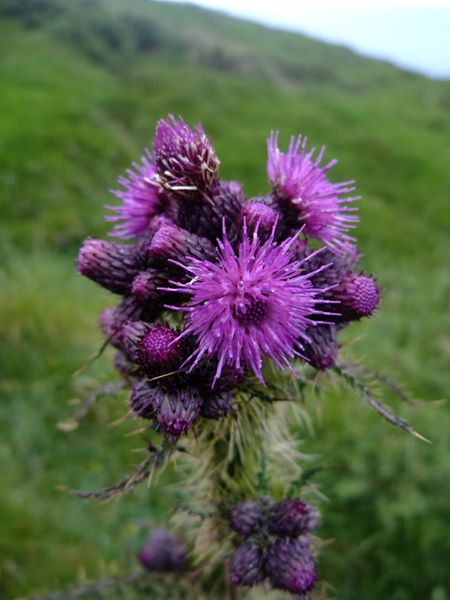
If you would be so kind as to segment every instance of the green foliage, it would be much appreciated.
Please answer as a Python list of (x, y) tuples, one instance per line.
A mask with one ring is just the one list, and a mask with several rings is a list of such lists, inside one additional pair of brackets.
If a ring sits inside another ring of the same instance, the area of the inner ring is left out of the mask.
[(104, 235), (103, 205), (112, 200), (106, 190), (150, 141), (155, 121), (168, 113), (181, 114), (190, 122), (202, 121), (215, 142), (226, 178), (242, 180), (251, 195), (268, 189), (264, 172), (265, 140), (270, 129), (279, 129), (285, 143), (291, 133), (303, 132), (317, 145), (324, 143), (340, 160), (335, 177), (356, 179), (362, 195), (359, 240), (367, 255), (366, 268), (376, 272), (385, 291), (382, 309), (376, 318), (351, 328), (351, 348), (375, 369), (386, 370), (409, 387), (412, 396), (425, 400), (414, 409), (387, 397), (385, 401), (434, 442), (428, 446), (391, 427), (342, 387), (327, 392), (321, 399), (307, 398), (307, 406), (317, 416), (314, 435), (304, 426), (298, 436), (307, 438), (300, 449), (315, 452), (318, 470), (312, 479), (328, 495), (320, 535), (331, 540), (324, 550), (321, 569), (342, 599), (445, 600), (448, 583), (446, 554), (448, 539), (448, 410), (440, 401), (448, 395), (449, 323), (445, 319), (449, 290), (448, 279), (450, 86), (297, 35), (279, 32), (195, 8), (138, 1), (0, 0), (0, 240), (2, 301), (0, 305), (0, 397), (2, 493), (0, 497), (0, 596), (7, 598), (70, 584), (84, 568), (89, 577), (120, 572), (125, 548), (139, 544), (139, 526), (167, 516), (169, 491), (164, 484), (174, 477), (170, 468), (150, 492), (143, 486), (118, 502), (93, 506), (61, 492), (56, 486), (89, 490), (116, 483), (145, 458), (131, 451), (146, 444), (139, 436), (125, 436), (139, 426), (129, 421), (112, 429), (104, 426), (124, 414), (125, 394), (99, 400), (77, 432), (64, 434), (55, 427), (73, 413), (68, 400), (111, 379), (110, 351), (75, 381), (71, 376), (102, 344), (95, 322), (99, 310), (115, 301), (76, 275), (73, 267), (78, 245), (85, 235)]

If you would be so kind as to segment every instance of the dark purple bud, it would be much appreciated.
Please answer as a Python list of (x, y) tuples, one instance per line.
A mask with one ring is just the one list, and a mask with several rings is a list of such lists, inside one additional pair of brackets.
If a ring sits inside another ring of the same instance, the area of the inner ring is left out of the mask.
[(206, 197), (202, 196), (198, 196), (180, 203), (178, 210), (178, 215), (177, 220), (181, 227), (202, 237), (207, 238), (214, 243), (218, 237), (222, 237), (223, 224), (225, 227), (229, 240), (234, 241), (241, 229), (239, 221), (239, 213), (245, 196), (240, 192), (237, 194), (232, 191), (229, 186), (221, 184), (214, 188), (214, 191)]
[(245, 200), (245, 196), (243, 186), (239, 182), (233, 181), (222, 181), (221, 186), (225, 192), (227, 192), (238, 198), (243, 202)]
[(337, 358), (338, 349), (337, 332), (336, 326), (331, 325), (322, 325), (312, 326), (307, 329), (306, 335), (310, 338), (311, 342), (304, 341), (301, 355), (316, 369), (321, 370), (325, 370), (334, 366)]
[(200, 259), (213, 259), (216, 255), (216, 251), (214, 245), (207, 239), (190, 232), (177, 226), (170, 222), (162, 223), (155, 233), (148, 247), (148, 255), (152, 263), (165, 267), (175, 268), (173, 264), (168, 264), (168, 261), (178, 261), (184, 264), (189, 256)]
[(277, 538), (269, 542), (266, 550), (265, 567), (271, 583), (273, 587), (289, 591), (294, 594), (304, 594), (310, 592), (314, 587), (316, 580), (316, 576), (315, 565), (311, 549), (311, 544), (310, 539), (306, 536), (302, 536), (294, 539), (286, 538)]
[(127, 322), (133, 322), (141, 319), (154, 320), (157, 313), (150, 308), (137, 301), (134, 296), (128, 296), (123, 298), (113, 311), (111, 316), (108, 312), (102, 317), (101, 315), (102, 327), (107, 327), (104, 332), (111, 337), (111, 344), (120, 350), (124, 350), (122, 331), (123, 325)]
[(201, 416), (211, 419), (216, 419), (225, 416), (232, 409), (232, 394), (227, 392), (217, 394), (211, 393), (205, 397), (201, 412)]
[(162, 119), (157, 124), (154, 141), (154, 156), (158, 179), (161, 186), (182, 198), (196, 192), (207, 193), (217, 184), (218, 176), (219, 160), (209, 139), (206, 135), (201, 125), (196, 125), (192, 130), (181, 118), (177, 119), (171, 114), (168, 119)]
[(163, 277), (161, 273), (154, 269), (149, 269), (138, 273), (132, 282), (131, 289), (132, 294), (141, 302), (150, 303), (163, 304), (164, 300), (164, 294), (158, 289), (167, 284), (167, 278)]
[(156, 414), (156, 428), (165, 432), (175, 437), (179, 437), (188, 431), (195, 423), (199, 417), (203, 399), (198, 391), (193, 388), (184, 388), (179, 390), (165, 393), (161, 405)]
[(251, 586), (260, 583), (265, 578), (263, 553), (259, 545), (254, 541), (247, 541), (238, 547), (231, 555), (229, 561), (229, 579), (231, 583), (236, 586)]
[(351, 321), (370, 316), (376, 308), (380, 299), (380, 290), (374, 278), (374, 277), (361, 274), (351, 274), (345, 277), (340, 283), (338, 287), (332, 290), (333, 297), (341, 302), (337, 306), (337, 310), (341, 315), (339, 320), (344, 321)]
[(255, 200), (251, 200), (242, 206), (240, 216), (242, 221), (246, 223), (249, 233), (253, 234), (256, 229), (258, 230), (258, 236), (264, 240), (268, 237), (279, 220), (278, 212), (271, 206), (256, 199)]
[(161, 325), (151, 325), (142, 321), (129, 322), (124, 325), (122, 329), (122, 340), (128, 356), (132, 360), (140, 365), (150, 377), (154, 377), (177, 370), (181, 364), (184, 358), (183, 349), (183, 342), (177, 340), (179, 333), (169, 327)]
[(114, 315), (114, 309), (110, 307), (103, 309), (98, 318), (98, 323), (101, 330), (103, 334), (107, 337), (111, 334), (111, 327), (113, 323)]
[(152, 386), (145, 380), (137, 383), (133, 386), (129, 403), (130, 408), (135, 415), (145, 419), (150, 419), (154, 418), (160, 408), (164, 398), (164, 393), (156, 386)]
[(309, 504), (296, 499), (289, 498), (274, 504), (270, 509), (268, 516), (268, 526), (271, 533), (283, 536), (295, 537), (312, 531), (317, 528), (319, 521), (319, 514), (316, 508)]
[(132, 375), (135, 370), (134, 366), (128, 359), (123, 352), (119, 350), (114, 357), (114, 367), (119, 374), (127, 380), (131, 374)]
[(160, 572), (181, 571), (185, 569), (187, 560), (187, 553), (185, 544), (179, 537), (161, 529), (153, 532), (147, 542), (140, 552), (138, 558), (143, 567), (149, 571)]
[(258, 530), (262, 523), (262, 512), (260, 506), (255, 501), (248, 499), (239, 501), (235, 504), (231, 512), (230, 521), (232, 528), (239, 534), (244, 537), (247, 537)]
[(131, 283), (138, 271), (138, 267), (133, 245), (119, 244), (102, 240), (88, 238), (82, 244), (77, 261), (77, 268), (80, 273), (112, 292), (119, 294), (126, 294), (130, 289)]

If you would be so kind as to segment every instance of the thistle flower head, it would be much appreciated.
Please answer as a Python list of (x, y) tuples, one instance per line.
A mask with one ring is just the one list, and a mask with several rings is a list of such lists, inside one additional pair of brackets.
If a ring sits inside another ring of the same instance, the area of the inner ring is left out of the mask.
[(146, 570), (158, 572), (181, 571), (185, 568), (187, 560), (187, 554), (186, 547), (182, 540), (177, 536), (165, 530), (161, 529), (153, 532), (147, 542), (138, 555), (139, 560)]
[(286, 590), (294, 594), (305, 594), (311, 591), (314, 587), (316, 580), (315, 563), (312, 555), (310, 539), (306, 536), (301, 536), (295, 539), (287, 538), (276, 538), (269, 542), (266, 552), (265, 566), (271, 583), (273, 587)]
[(186, 326), (182, 335), (193, 335), (197, 342), (197, 346), (190, 358), (192, 370), (205, 357), (217, 358), (216, 380), (220, 377), (223, 367), (229, 365), (239, 369), (246, 364), (263, 383), (262, 366), (264, 356), (271, 358), (279, 368), (290, 364), (290, 360), (298, 354), (296, 347), (302, 347), (307, 327), (314, 321), (311, 315), (314, 311), (317, 296), (320, 290), (314, 288), (306, 275), (300, 273), (301, 263), (293, 258), (290, 247), (296, 238), (289, 238), (279, 245), (275, 244), (272, 233), (266, 241), (260, 242), (256, 231), (250, 239), (244, 223), (241, 242), (236, 253), (224, 232), (224, 240), (218, 244), (221, 253), (217, 262), (193, 259), (184, 267), (192, 279), (186, 283), (172, 282), (174, 287), (169, 290), (191, 294), (191, 298), (187, 305), (178, 309), (186, 312)]
[(163, 119), (158, 122), (154, 140), (155, 162), (159, 181), (164, 188), (180, 194), (198, 191), (209, 193), (217, 183), (218, 177), (219, 160), (210, 141), (200, 124), (191, 129), (182, 118), (177, 119), (171, 114), (168, 119)]
[(124, 238), (134, 238), (142, 236), (147, 230), (156, 214), (161, 210), (164, 199), (159, 188), (152, 156), (147, 148), (141, 159), (141, 164), (133, 163), (132, 168), (127, 170), (127, 175), (119, 178), (118, 183), (124, 188), (120, 190), (112, 190), (113, 194), (123, 202), (118, 206), (109, 205), (106, 207), (117, 214), (107, 216), (105, 220), (117, 223), (109, 235)]
[(353, 273), (345, 277), (341, 282), (337, 288), (333, 290), (333, 295), (340, 303), (338, 307), (343, 320), (348, 321), (357, 320), (361, 318), (370, 316), (374, 311), (378, 305), (380, 298), (380, 290), (374, 277), (366, 275), (362, 273), (358, 274)]
[(254, 541), (250, 540), (239, 546), (232, 554), (229, 560), (229, 578), (231, 583), (236, 586), (251, 586), (261, 582), (265, 577), (263, 555), (262, 548)]
[(261, 526), (263, 518), (261, 509), (257, 502), (249, 499), (238, 501), (233, 507), (230, 517), (230, 523), (233, 529), (239, 534), (244, 537), (247, 537), (256, 531)]
[(319, 521), (319, 514), (316, 508), (309, 504), (293, 498), (288, 498), (276, 503), (270, 508), (268, 516), (268, 524), (270, 533), (281, 536), (298, 537), (298, 536), (312, 531), (317, 528)]
[(307, 138), (300, 136), (296, 139), (292, 136), (287, 153), (281, 152), (278, 147), (278, 134), (274, 133), (268, 139), (268, 152), (267, 173), (275, 194), (286, 217), (298, 225), (304, 225), (304, 234), (317, 239), (337, 251), (344, 242), (352, 239), (347, 233), (359, 219), (354, 213), (357, 209), (348, 205), (359, 197), (346, 197), (346, 194), (354, 191), (354, 181), (348, 181), (334, 184), (328, 180), (328, 172), (336, 163), (335, 159), (322, 165), (325, 148), (321, 148), (316, 157), (314, 148), (308, 151), (306, 148)]

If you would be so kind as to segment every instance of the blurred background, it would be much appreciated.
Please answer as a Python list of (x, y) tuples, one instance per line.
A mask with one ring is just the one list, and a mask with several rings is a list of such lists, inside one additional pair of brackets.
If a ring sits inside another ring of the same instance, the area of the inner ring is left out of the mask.
[(98, 505), (70, 497), (60, 487), (91, 489), (114, 483), (142, 458), (132, 451), (143, 444), (129, 423), (107, 426), (124, 413), (124, 397), (102, 401), (79, 431), (64, 434), (55, 426), (73, 413), (72, 401), (84, 390), (112, 377), (108, 353), (78, 377), (72, 375), (98, 349), (102, 339), (95, 322), (98, 312), (116, 301), (76, 273), (73, 264), (83, 237), (105, 235), (104, 208), (118, 175), (150, 145), (156, 120), (174, 112), (192, 124), (200, 120), (216, 145), (224, 178), (242, 180), (249, 195), (264, 193), (268, 188), (265, 174), (266, 140), (270, 130), (279, 130), (284, 145), (291, 134), (305, 133), (314, 145), (326, 144), (330, 156), (339, 158), (335, 179), (355, 179), (363, 196), (358, 241), (365, 254), (364, 268), (376, 274), (385, 294), (382, 308), (374, 319), (352, 326), (345, 342), (373, 368), (387, 372), (407, 387), (414, 401), (409, 406), (386, 394), (385, 400), (434, 443), (426, 445), (391, 427), (347, 390), (334, 386), (319, 399), (310, 398), (313, 428), (299, 432), (303, 450), (324, 467), (315, 480), (329, 500), (322, 504), (323, 522), (319, 535), (328, 541), (320, 563), (320, 574), (333, 585), (330, 596), (348, 600), (445, 600), (450, 598), (450, 513), (449, 420), (448, 405), (450, 342), (449, 304), (450, 224), (450, 110), (449, 7), (400, 2), (362, 3), (318, 3), (315, 12), (306, 3), (201, 2), (256, 21), (243, 20), (196, 5), (133, 0), (0, 0), (0, 469), (0, 597), (9, 599), (71, 584), (77, 578), (121, 570), (138, 543), (140, 524), (164, 518), (170, 505), (170, 471), (149, 491), (143, 488), (115, 503)]

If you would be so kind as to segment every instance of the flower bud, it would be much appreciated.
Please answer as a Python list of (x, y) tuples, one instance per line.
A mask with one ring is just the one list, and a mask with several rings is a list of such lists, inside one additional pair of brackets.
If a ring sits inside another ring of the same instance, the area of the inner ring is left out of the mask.
[(239, 586), (251, 586), (261, 582), (265, 577), (263, 555), (261, 548), (255, 541), (247, 541), (238, 547), (231, 555), (229, 561), (229, 578), (232, 585)]
[(268, 526), (271, 533), (283, 536), (296, 537), (305, 533), (313, 531), (317, 528), (319, 521), (319, 513), (315, 507), (297, 499), (287, 498), (273, 505), (270, 509), (268, 515)]
[(121, 295), (126, 294), (129, 290), (133, 279), (139, 270), (134, 252), (134, 246), (125, 244), (119, 244), (102, 240), (88, 238), (82, 244), (77, 261), (77, 268), (80, 273), (110, 291)]
[(162, 275), (158, 270), (153, 269), (149, 269), (138, 273), (132, 282), (131, 291), (134, 297), (139, 301), (145, 303), (150, 303), (162, 305), (164, 301), (164, 294), (158, 289), (167, 283), (167, 278)]
[(258, 530), (262, 523), (262, 512), (260, 506), (255, 501), (248, 499), (239, 501), (235, 504), (231, 512), (230, 521), (232, 528), (239, 534), (244, 537), (247, 537)]
[(161, 529), (153, 532), (147, 542), (138, 555), (139, 561), (147, 571), (161, 572), (180, 571), (184, 570), (187, 560), (187, 554), (185, 545), (179, 537), (170, 533), (165, 530)]
[(294, 594), (303, 594), (307, 593), (313, 589), (316, 581), (315, 565), (311, 550), (311, 544), (308, 536), (302, 536), (295, 539), (285, 538), (277, 538), (270, 541), (266, 550), (266, 554), (265, 567), (271, 583), (274, 588), (286, 590)]
[(197, 390), (193, 388), (184, 388), (179, 390), (165, 393), (160, 406), (155, 416), (156, 424), (156, 428), (165, 432), (175, 437), (179, 437), (188, 431), (195, 423), (199, 417), (203, 399)]
[(155, 233), (148, 247), (148, 255), (153, 264), (160, 265), (164, 267), (170, 266), (173, 270), (174, 265), (166, 264), (170, 261), (178, 261), (184, 263), (187, 257), (192, 257), (200, 259), (213, 259), (216, 255), (216, 251), (213, 244), (207, 239), (187, 231), (168, 221), (160, 225)]
[(129, 358), (140, 365), (150, 377), (155, 377), (178, 369), (182, 362), (184, 356), (183, 351), (183, 342), (177, 340), (179, 333), (169, 327), (161, 325), (151, 325), (142, 321), (128, 322), (122, 327), (122, 335), (123, 343)]
[(147, 381), (143, 380), (135, 384), (132, 389), (129, 404), (130, 408), (135, 415), (145, 419), (153, 419), (160, 408), (165, 394), (156, 386), (151, 386)]
[(351, 321), (370, 316), (376, 308), (380, 299), (380, 290), (374, 278), (374, 277), (361, 274), (350, 274), (343, 279), (337, 288), (332, 291), (334, 298), (341, 302), (336, 308), (340, 314), (339, 321)]

